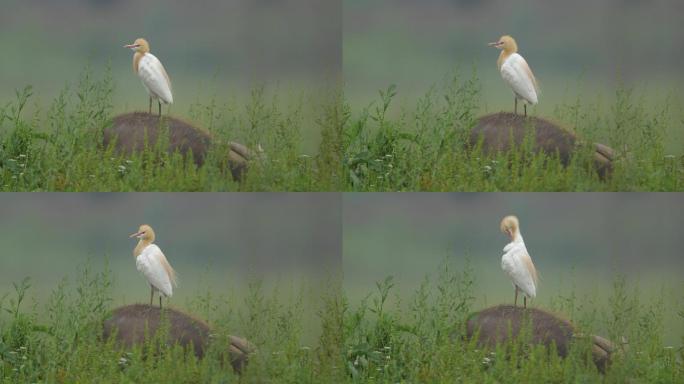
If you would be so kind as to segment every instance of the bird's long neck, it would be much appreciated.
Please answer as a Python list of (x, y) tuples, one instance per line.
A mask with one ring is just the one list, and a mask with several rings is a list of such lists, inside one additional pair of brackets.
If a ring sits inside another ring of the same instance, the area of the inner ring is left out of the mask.
[(513, 52), (505, 51), (507, 50), (502, 50), (497, 61), (497, 65), (499, 70), (500, 70), (502, 66), (505, 61)]
[(153, 242), (148, 239), (140, 239), (138, 243), (134, 249), (133, 253), (135, 257), (139, 256), (146, 247), (152, 243)]
[(511, 241), (512, 242), (524, 242), (523, 239), (523, 238), (519, 230), (516, 230), (513, 234)]
[(138, 72), (140, 59), (141, 60), (145, 54), (144, 52), (140, 52), (136, 51), (133, 57), (133, 67), (134, 71), (137, 75)]
[(517, 52), (517, 45), (513, 44), (515, 45), (512, 47), (504, 48), (501, 52), (497, 61), (497, 63), (499, 70), (500, 70), (503, 64), (508, 57), (513, 54)]

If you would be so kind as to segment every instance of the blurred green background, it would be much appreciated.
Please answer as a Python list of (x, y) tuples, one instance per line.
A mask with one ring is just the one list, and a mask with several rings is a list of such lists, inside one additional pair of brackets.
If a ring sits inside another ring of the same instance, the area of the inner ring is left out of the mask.
[(500, 268), (502, 250), (509, 240), (499, 229), (500, 220), (510, 213), (518, 216), (527, 248), (540, 274), (540, 282), (534, 306), (548, 307), (552, 299), (573, 294), (587, 307), (604, 305), (613, 291), (612, 285), (619, 274), (624, 276), (630, 288), (638, 287), (643, 302), (662, 300), (666, 311), (666, 343), (680, 345), (684, 330), (681, 317), (675, 315), (684, 309), (684, 261), (681, 250), (682, 226), (684, 219), (684, 194), (604, 193), (395, 193), (351, 194), (343, 195), (344, 263), (345, 287), (352, 297), (361, 297), (373, 291), (376, 282), (392, 274), (402, 301), (406, 304), (428, 273), (435, 279), (440, 266), (448, 258), (456, 267), (465, 268), (467, 259), (474, 272), (475, 308), (513, 302), (514, 290), (508, 277)]
[[(556, 105), (566, 100), (573, 102), (578, 95), (587, 104), (596, 103), (600, 94), (605, 102), (610, 102), (618, 85), (633, 86), (646, 97), (645, 101), (651, 105), (661, 104), (669, 93), (678, 96), (673, 105), (682, 105), (684, 74), (681, 69), (684, 58), (684, 25), (681, 21), (684, 10), (684, 3), (676, 0), (615, 0), (609, 1), (507, 0), (344, 0), (343, 68), (347, 95), (357, 104), (364, 105), (377, 98), (377, 90), (394, 83), (398, 86), (399, 100), (413, 101), (428, 90), (431, 85), (443, 83), (447, 74), (457, 68), (463, 77), (469, 77), (475, 68), (482, 85), (481, 112), (513, 110), (512, 92), (501, 79), (496, 64), (499, 51), (486, 45), (508, 33), (517, 40), (521, 54), (526, 58), (540, 83), (542, 91), (536, 113), (549, 116)], [(678, 122), (684, 120), (684, 116), (677, 111)]]
[(315, 287), (328, 282), (329, 277), (339, 274), (341, 266), (341, 211), (339, 195), (328, 194), (246, 193), (167, 193), (25, 194), (2, 193), (0, 199), (0, 297), (13, 291), (12, 284), (30, 276), (32, 287), (28, 295), (40, 306), (63, 278), (74, 281), (79, 269), (89, 262), (95, 271), (101, 271), (107, 260), (114, 277), (113, 306), (149, 301), (149, 286), (143, 275), (137, 271), (132, 251), (138, 241), (129, 237), (143, 223), (151, 224), (156, 233), (156, 241), (178, 273), (180, 282), (171, 301), (172, 306), (184, 308), (188, 300), (211, 291), (214, 297), (241, 298), (246, 294), (248, 283), (261, 279), (268, 290), (276, 286), (286, 296), (306, 287)]
[(133, 52), (122, 47), (140, 37), (148, 38), (152, 52), (162, 61), (172, 80), (174, 92), (173, 114), (184, 115), (192, 102), (208, 103), (215, 94), (218, 105), (247, 96), (252, 88), (262, 85), (296, 93), (304, 88), (328, 86), (331, 79), (338, 77), (341, 69), (341, 1), (295, 0), (207, 0), (200, 4), (186, 1), (80, 0), (1, 0), (0, 27), (0, 45), (4, 48), (0, 60), (0, 105), (13, 98), (15, 89), (32, 84), (39, 104), (48, 104), (67, 83), (73, 84), (88, 63), (96, 75), (102, 75), (110, 64), (115, 85), (114, 108), (116, 112), (147, 108), (147, 94), (132, 69)]
[[(284, 99), (297, 97), (303, 89), (331, 89), (343, 75), (345, 94), (352, 106), (361, 107), (377, 99), (377, 91), (397, 83), (400, 101), (413, 102), (434, 84), (443, 84), (456, 67), (466, 78), (475, 69), (482, 86), (481, 113), (512, 108), (512, 93), (501, 80), (495, 64), (498, 52), (486, 45), (503, 34), (513, 34), (541, 84), (542, 94), (535, 113), (548, 117), (558, 104), (579, 98), (589, 105), (601, 100), (608, 110), (618, 84), (636, 88), (644, 103), (655, 106), (667, 102), (675, 106), (684, 104), (682, 61), (684, 57), (684, 3), (677, 0), (548, 1), (540, 0), (368, 0), (206, 0), (200, 5), (185, 1), (81, 0), (2, 0), (0, 19), (0, 106), (14, 98), (14, 90), (32, 84), (36, 95), (31, 105), (47, 105), (67, 83), (73, 84), (88, 63), (97, 76), (110, 64), (116, 88), (114, 95), (114, 112), (146, 109), (147, 95), (131, 68), (132, 52), (121, 47), (142, 35), (150, 41), (152, 52), (162, 60), (172, 78), (174, 90), (173, 114), (184, 116), (192, 103), (209, 104), (215, 96), (218, 105), (242, 101), (254, 87), (265, 85)], [(668, 132), (680, 143), (684, 114), (679, 107), (668, 111), (677, 125)], [(321, 103), (316, 95), (304, 100), (309, 104)]]

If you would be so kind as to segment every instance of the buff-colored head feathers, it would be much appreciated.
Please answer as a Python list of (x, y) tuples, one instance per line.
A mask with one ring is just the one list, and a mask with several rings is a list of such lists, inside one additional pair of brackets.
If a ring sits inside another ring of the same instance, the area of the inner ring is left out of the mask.
[(146, 241), (150, 243), (154, 242), (155, 238), (155, 234), (153, 230), (149, 225), (144, 224), (139, 227), (139, 228), (137, 232), (129, 236), (131, 237), (135, 237)]
[(126, 48), (129, 48), (137, 52), (144, 53), (146, 53), (150, 51), (149, 44), (144, 38), (137, 38), (133, 44), (123, 46)]
[(513, 241), (519, 234), (519, 222), (517, 217), (511, 215), (503, 218), (501, 222), (500, 227), (501, 231), (509, 236)]
[(504, 35), (496, 42), (490, 43), (489, 46), (495, 47), (502, 50), (507, 53), (515, 53), (518, 49), (516, 41), (512, 37), (508, 35)]

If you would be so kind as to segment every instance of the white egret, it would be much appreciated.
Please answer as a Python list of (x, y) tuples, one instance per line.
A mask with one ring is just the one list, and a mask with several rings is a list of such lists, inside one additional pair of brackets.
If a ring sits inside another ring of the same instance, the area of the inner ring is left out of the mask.
[(157, 245), (153, 243), (155, 239), (155, 234), (152, 228), (148, 225), (140, 225), (138, 232), (129, 236), (138, 238), (139, 242), (134, 249), (133, 253), (136, 258), (136, 267), (147, 279), (151, 288), (150, 306), (152, 306), (154, 292), (158, 291), (159, 295), (160, 309), (162, 305), (162, 295), (168, 298), (172, 296), (173, 288), (176, 284), (176, 273), (169, 263), (161, 250)]
[(515, 112), (517, 115), (517, 105), (518, 99), (522, 99), (524, 102), (525, 117), (527, 103), (534, 105), (538, 104), (538, 93), (539, 89), (535, 77), (526, 61), (521, 55), (517, 53), (518, 49), (516, 42), (511, 36), (505, 35), (495, 42), (488, 44), (501, 50), (497, 63), (503, 79), (513, 90), (515, 95)]
[(141, 80), (150, 97), (149, 102), (149, 109), (148, 111), (151, 115), (152, 98), (156, 99), (159, 104), (159, 114), (161, 117), (161, 103), (169, 104), (173, 104), (173, 99), (170, 80), (168, 75), (161, 62), (155, 56), (151, 54), (148, 42), (142, 38), (137, 38), (133, 44), (123, 46), (131, 49), (136, 52), (133, 57), (133, 67), (134, 71)]
[(537, 271), (527, 250), (519, 229), (519, 222), (516, 216), (507, 216), (501, 222), (500, 227), (501, 231), (510, 237), (511, 242), (504, 247), (501, 265), (502, 269), (507, 273), (512, 280), (515, 288), (515, 296), (514, 305), (517, 305), (518, 290), (524, 292), (524, 306), (526, 309), (526, 297), (535, 298), (538, 278)]

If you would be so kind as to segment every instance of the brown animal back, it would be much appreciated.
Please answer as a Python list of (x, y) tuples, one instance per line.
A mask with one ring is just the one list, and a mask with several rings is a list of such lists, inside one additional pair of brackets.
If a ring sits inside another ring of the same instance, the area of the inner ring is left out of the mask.
[(197, 357), (203, 357), (208, 340), (210, 330), (208, 325), (202, 321), (171, 308), (166, 308), (162, 310), (158, 307), (153, 307), (143, 304), (135, 304), (116, 308), (105, 322), (103, 331), (105, 339), (111, 337), (116, 332), (117, 342), (129, 348), (144, 341), (146, 329), (148, 337), (152, 337), (162, 326), (162, 311), (168, 320), (169, 327), (168, 332), (168, 340), (171, 344), (176, 342), (185, 348), (192, 346)]
[(561, 160), (566, 166), (575, 147), (576, 138), (574, 134), (545, 119), (534, 117), (527, 117), (506, 112), (500, 112), (481, 117), (471, 132), (470, 141), (472, 145), (476, 145), (480, 137), (483, 136), (483, 150), (488, 153), (509, 150), (513, 145), (520, 146), (528, 133), (528, 128), (534, 128), (535, 149), (550, 154), (558, 152)]
[[(571, 131), (549, 120), (532, 116), (524, 116), (509, 112), (499, 112), (480, 117), (470, 133), (469, 141), (471, 146), (476, 146), (482, 137), (482, 149), (484, 153), (489, 154), (508, 151), (513, 145), (517, 147), (523, 144), (524, 140), (530, 129), (534, 129), (534, 142), (533, 147), (536, 152), (542, 152), (550, 155), (558, 153), (561, 163), (566, 166), (570, 163), (571, 157), (580, 142), (577, 136)], [(596, 143), (593, 147), (594, 151), (594, 165), (599, 175), (604, 178), (608, 176), (612, 170), (613, 150), (604, 145)]]
[(141, 112), (134, 112), (116, 116), (113, 120), (111, 125), (104, 130), (104, 146), (108, 146), (116, 138), (115, 149), (119, 152), (129, 154), (143, 151), (145, 147), (145, 135), (147, 135), (147, 145), (151, 147), (156, 145), (161, 130), (168, 126), (169, 145), (168, 152), (178, 151), (185, 156), (192, 149), (194, 162), (199, 166), (203, 164), (211, 141), (210, 134), (179, 119), (171, 117), (160, 116)]
[(472, 315), (467, 322), (467, 335), (472, 338), (479, 330), (479, 343), (493, 348), (499, 343), (504, 343), (512, 337), (517, 337), (529, 320), (531, 328), (531, 341), (536, 344), (541, 344), (549, 346), (554, 342), (560, 356), (566, 356), (574, 331), (574, 327), (568, 321), (550, 313), (536, 308), (525, 308), (506, 305), (501, 305), (485, 309)]
[[(162, 324), (162, 312), (169, 324), (167, 343), (172, 344), (177, 343), (186, 349), (192, 347), (195, 355), (199, 358), (203, 358), (209, 345), (211, 328), (203, 321), (173, 308), (166, 308), (162, 309), (144, 304), (133, 304), (114, 309), (109, 317), (104, 321), (103, 334), (105, 341), (115, 335), (117, 343), (127, 348), (144, 343), (146, 337), (152, 337), (157, 333)], [(225, 340), (227, 344), (225, 351), (235, 372), (240, 373), (247, 363), (250, 354), (257, 349), (244, 338), (225, 334)]]

